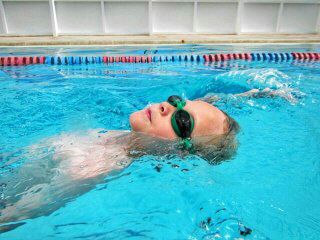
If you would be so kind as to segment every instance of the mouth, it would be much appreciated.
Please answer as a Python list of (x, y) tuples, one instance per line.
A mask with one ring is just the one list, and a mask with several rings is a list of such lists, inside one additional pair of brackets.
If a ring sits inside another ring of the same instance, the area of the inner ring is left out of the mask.
[(146, 110), (145, 108), (145, 112), (150, 122), (151, 122), (151, 118), (152, 112), (150, 108), (147, 108)]

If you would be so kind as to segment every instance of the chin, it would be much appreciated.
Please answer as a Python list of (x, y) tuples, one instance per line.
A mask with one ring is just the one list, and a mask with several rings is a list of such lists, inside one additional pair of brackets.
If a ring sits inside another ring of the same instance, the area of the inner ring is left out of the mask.
[(137, 131), (137, 132), (142, 130), (143, 128), (143, 119), (141, 115), (141, 111), (136, 111), (138, 112), (135, 112), (131, 114), (129, 119), (130, 125), (133, 131)]

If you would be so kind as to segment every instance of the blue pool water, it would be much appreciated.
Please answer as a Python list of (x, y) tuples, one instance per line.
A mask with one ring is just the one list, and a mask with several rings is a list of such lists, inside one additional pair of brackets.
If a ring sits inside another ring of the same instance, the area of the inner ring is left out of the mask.
[[(320, 118), (320, 62), (249, 62), (240, 60), (221, 64), (185, 63), (117, 64), (99, 64), (75, 66), (57, 66), (35, 65), (20, 67), (1, 67), (0, 72), (0, 133), (1, 175), (6, 176), (23, 167), (22, 155), (25, 149), (41, 140), (67, 132), (81, 132), (98, 128), (124, 130), (130, 129), (128, 118), (131, 113), (141, 109), (150, 103), (163, 101), (172, 94), (181, 94), (192, 100), (214, 92), (223, 98), (217, 105), (238, 121), (241, 127), (238, 137), (239, 147), (234, 157), (217, 165), (211, 165), (194, 155), (183, 159), (174, 156), (166, 157), (143, 156), (117, 175), (109, 177), (84, 193), (68, 199), (62, 207), (50, 213), (31, 219), (22, 220), (20, 226), (0, 234), (0, 239), (188, 239), (318, 239), (320, 234), (320, 129), (318, 125)], [(320, 45), (293, 45), (261, 46), (230, 45), (222, 46), (200, 45), (175, 46), (68, 48), (0, 48), (0, 55), (92, 55), (185, 54), (196, 54), (220, 52), (269, 51), (285, 52), (302, 51), (320, 52)], [(281, 98), (269, 98), (259, 99), (232, 97), (232, 94), (244, 92), (254, 88), (263, 89), (267, 87), (274, 89), (292, 88), (296, 102), (290, 102)], [(7, 185), (6, 178), (2, 176), (0, 190), (4, 191)], [(50, 201), (58, 202), (63, 200), (58, 198)], [(17, 184), (22, 179), (13, 179)], [(6, 195), (0, 192), (0, 199)]]

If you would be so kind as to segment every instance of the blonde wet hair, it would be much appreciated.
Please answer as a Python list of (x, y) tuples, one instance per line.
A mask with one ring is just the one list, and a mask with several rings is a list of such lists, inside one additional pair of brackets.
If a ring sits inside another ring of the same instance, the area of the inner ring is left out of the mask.
[(199, 156), (206, 160), (211, 164), (217, 164), (223, 161), (231, 158), (236, 152), (238, 146), (238, 142), (236, 136), (240, 129), (239, 125), (234, 119), (224, 112), (226, 116), (224, 123), (226, 131), (224, 134), (216, 135), (211, 135), (196, 137), (193, 140), (193, 144), (195, 152), (194, 154)]

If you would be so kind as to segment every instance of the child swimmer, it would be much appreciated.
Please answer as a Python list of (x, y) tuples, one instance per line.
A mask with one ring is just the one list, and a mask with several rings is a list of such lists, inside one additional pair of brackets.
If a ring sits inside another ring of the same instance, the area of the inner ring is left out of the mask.
[[(231, 117), (212, 105), (201, 100), (193, 101), (185, 100), (178, 96), (170, 96), (167, 101), (149, 106), (141, 111), (134, 112), (130, 117), (130, 124), (133, 131), (116, 131), (92, 130), (84, 135), (74, 134), (65, 134), (45, 140), (38, 144), (30, 147), (25, 158), (33, 159), (27, 161), (13, 173), (4, 174), (0, 178), (1, 182), (6, 182), (6, 187), (2, 193), (4, 197), (1, 201), (2, 208), (0, 212), (0, 223), (5, 223), (27, 219), (49, 214), (59, 208), (72, 199), (88, 191), (105, 178), (105, 176), (117, 172), (131, 164), (134, 159), (146, 155), (157, 155), (176, 154), (180, 156), (185, 156), (191, 153), (202, 157), (212, 163), (216, 163), (229, 157), (235, 148), (234, 137), (238, 129), (238, 125)], [(44, 152), (53, 152), (50, 157), (42, 155), (43, 149), (48, 149)]]
[[(178, 96), (170, 96), (167, 101), (149, 106), (141, 111), (134, 112), (130, 117), (130, 124), (133, 131), (116, 131), (94, 130), (90, 131), (84, 135), (74, 134), (65, 134), (45, 140), (29, 148), (25, 158), (31, 160), (26, 162), (13, 173), (2, 174), (0, 180), (6, 187), (2, 191), (2, 196), (0, 214), (0, 223), (3, 224), (49, 214), (58, 209), (76, 197), (87, 192), (99, 183), (103, 182), (106, 176), (119, 171), (131, 164), (133, 160), (144, 155), (153, 155), (158, 156), (175, 154), (182, 157), (191, 154), (197, 155), (211, 163), (216, 164), (223, 160), (230, 158), (235, 151), (237, 146), (235, 138), (240, 126), (228, 115), (211, 104), (219, 99), (211, 94), (200, 100), (185, 100)], [(252, 90), (242, 94), (238, 94), (237, 97), (272, 97), (279, 96), (289, 100), (283, 95), (269, 89), (261, 90)], [(0, 226), (0, 231), (6, 231), (12, 229), (9, 225)], [(47, 152), (52, 153), (49, 158)]]

